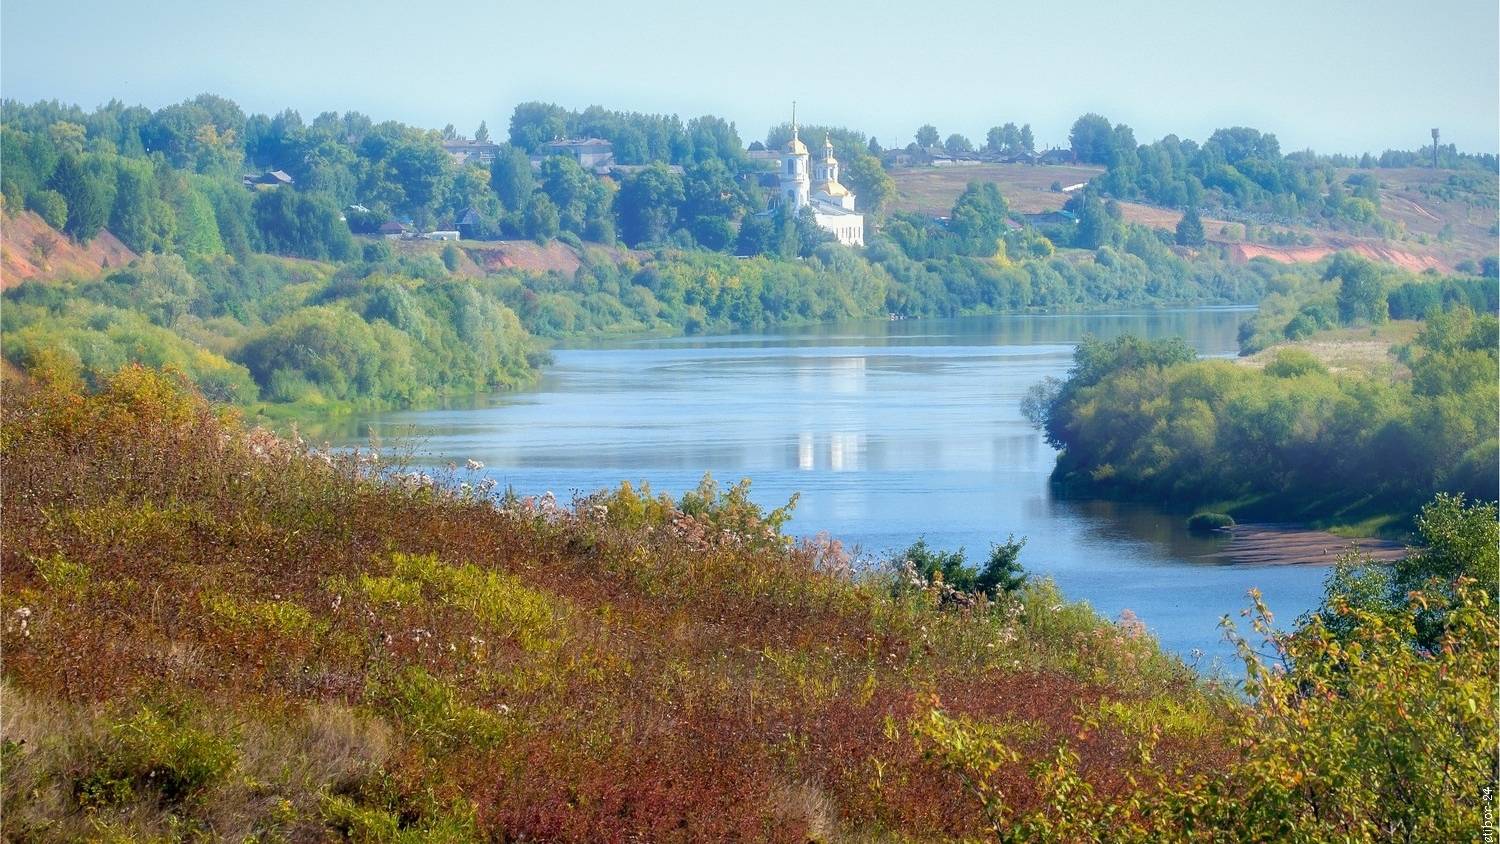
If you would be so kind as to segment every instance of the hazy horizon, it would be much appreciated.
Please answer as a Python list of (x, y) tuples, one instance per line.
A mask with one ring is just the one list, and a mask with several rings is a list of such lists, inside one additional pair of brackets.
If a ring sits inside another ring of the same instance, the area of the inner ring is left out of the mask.
[(630, 14), (602, 4), (494, 7), (462, 16), (389, 2), (328, 3), (309, 8), (278, 0), (249, 9), (170, 0), (136, 8), (90, 0), (66, 5), (11, 0), (0, 19), (0, 95), (24, 102), (53, 98), (89, 109), (113, 99), (155, 108), (208, 92), (230, 97), (249, 113), (295, 108), (308, 120), (321, 111), (355, 111), (429, 128), (451, 124), (467, 135), (484, 119), (495, 137), (504, 138), (513, 105), (529, 100), (693, 117), (711, 112), (734, 122), (747, 144), (787, 118), (793, 98), (805, 122), (848, 126), (872, 134), (887, 146), (904, 146), (923, 122), (982, 143), (987, 127), (1010, 121), (1032, 124), (1039, 147), (1065, 145), (1073, 119), (1090, 110), (1131, 126), (1142, 143), (1170, 133), (1202, 141), (1216, 128), (1242, 124), (1277, 134), (1283, 149), (1354, 153), (1421, 147), (1434, 125), (1463, 151), (1496, 152), (1500, 117), (1496, 3), (1464, 0), (1423, 16), (1390, 2), (1297, 4), (1278, 0), (1248, 13), (1173, 1), (1137, 10), (1091, 0), (1061, 10), (1029, 6), (1014, 8), (962, 0), (933, 13), (864, 6), (858, 16), (823, 19), (813, 7), (782, 3), (678, 9), (659, 0), (639, 3)]

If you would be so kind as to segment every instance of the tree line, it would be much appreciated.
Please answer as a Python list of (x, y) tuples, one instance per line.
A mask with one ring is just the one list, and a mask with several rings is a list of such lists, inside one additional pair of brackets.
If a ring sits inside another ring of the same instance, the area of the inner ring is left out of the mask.
[[(1038, 386), (1026, 407), (1060, 453), (1053, 478), (1064, 490), (1167, 502), (1182, 509), (1212, 507), (1264, 519), (1318, 520), (1346, 524), (1372, 519), (1388, 526), (1405, 525), (1420, 505), (1438, 493), (1461, 493), (1472, 499), (1491, 500), (1499, 483), (1494, 417), (1500, 373), (1496, 358), (1497, 324), (1493, 309), (1476, 313), (1464, 300), (1444, 300), (1445, 293), (1463, 287), (1432, 278), (1410, 282), (1435, 288), (1419, 334), (1396, 355), (1411, 377), (1334, 372), (1310, 354), (1294, 347), (1279, 349), (1263, 369), (1217, 360), (1199, 360), (1180, 339), (1151, 342), (1128, 336), (1106, 341), (1091, 338), (1080, 345), (1066, 383)], [(1336, 324), (1367, 324), (1389, 305), (1383, 290), (1369, 291), (1357, 265), (1335, 259), (1323, 277), (1348, 290), (1334, 306)]]

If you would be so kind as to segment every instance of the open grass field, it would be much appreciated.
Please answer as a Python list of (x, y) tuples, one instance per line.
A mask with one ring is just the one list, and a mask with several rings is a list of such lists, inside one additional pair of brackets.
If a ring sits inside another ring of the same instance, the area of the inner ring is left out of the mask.
[[(1243, 262), (1259, 256), (1286, 263), (1315, 262), (1337, 251), (1350, 251), (1415, 272), (1430, 268), (1449, 272), (1462, 260), (1475, 260), (1495, 253), (1498, 180), (1491, 174), (1415, 168), (1342, 172), (1373, 172), (1381, 182), (1381, 216), (1404, 227), (1406, 234), (1393, 240), (1302, 225), (1278, 225), (1273, 228), (1311, 238), (1307, 245), (1281, 246), (1246, 241), (1244, 224), (1207, 216), (1203, 220), (1207, 240), (1223, 249), (1230, 259)], [(1085, 182), (1105, 171), (1101, 167), (990, 164), (973, 166), (896, 168), (890, 172), (898, 188), (893, 210), (945, 216), (970, 181), (996, 182), (1013, 210), (1029, 214), (1061, 209), (1069, 195), (1051, 190), (1054, 180), (1064, 186)], [(1125, 220), (1161, 229), (1174, 229), (1181, 217), (1179, 210), (1132, 202), (1119, 203)]]
[(1333, 329), (1319, 332), (1304, 340), (1290, 341), (1272, 346), (1252, 355), (1236, 359), (1243, 365), (1261, 369), (1273, 360), (1279, 351), (1290, 348), (1302, 350), (1312, 355), (1332, 372), (1354, 372), (1390, 378), (1405, 378), (1410, 376), (1410, 370), (1395, 357), (1395, 349), (1399, 346), (1412, 343), (1423, 324), (1414, 320), (1393, 320), (1377, 327), (1357, 327)]
[(1011, 208), (1024, 213), (1037, 213), (1060, 209), (1066, 200), (1067, 194), (1051, 191), (1050, 186), (1055, 180), (1064, 186), (1085, 182), (1104, 172), (1102, 167), (1063, 165), (1051, 166), (1016, 164), (986, 164), (974, 166), (933, 167), (913, 167), (892, 169), (891, 174), (897, 186), (897, 195), (892, 204), (893, 210), (945, 216), (970, 181), (993, 182), (999, 185)]

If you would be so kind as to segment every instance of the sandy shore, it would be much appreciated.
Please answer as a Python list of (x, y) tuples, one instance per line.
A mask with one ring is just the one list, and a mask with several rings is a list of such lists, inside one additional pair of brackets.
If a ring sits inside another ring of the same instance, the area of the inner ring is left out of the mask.
[(1272, 524), (1241, 524), (1227, 529), (1231, 539), (1224, 549), (1208, 556), (1237, 564), (1268, 565), (1331, 565), (1342, 554), (1354, 548), (1367, 557), (1383, 561), (1393, 561), (1405, 557), (1408, 549), (1400, 543), (1386, 540), (1342, 537), (1326, 532)]

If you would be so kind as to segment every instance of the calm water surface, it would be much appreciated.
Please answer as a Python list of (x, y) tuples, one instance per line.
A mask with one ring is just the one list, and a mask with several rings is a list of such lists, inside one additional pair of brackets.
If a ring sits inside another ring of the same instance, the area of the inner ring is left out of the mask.
[(1317, 604), (1325, 569), (1225, 565), (1207, 558), (1219, 545), (1186, 534), (1183, 513), (1169, 514), (1148, 506), (1057, 499), (1047, 485), (1056, 454), (1020, 415), (1019, 402), (1028, 387), (1069, 367), (1073, 347), (1085, 333), (1184, 337), (1203, 355), (1233, 355), (1241, 310), (1203, 309), (1115, 315), (1016, 316), (849, 324), (754, 335), (631, 341), (560, 350), (536, 390), (489, 397), (469, 406), (370, 415), (351, 420), (325, 435), (340, 445), (363, 444), (373, 432), (384, 440), (414, 437), (424, 460), (437, 464), (474, 458), (487, 464), (486, 474), (524, 494), (588, 492), (629, 479), (675, 495), (695, 485), (706, 470), (724, 482), (750, 477), (757, 502), (777, 507), (796, 491), (802, 496), (789, 530), (800, 535), (826, 531), (873, 556), (899, 550), (919, 536), (944, 549), (965, 547), (973, 560), (1010, 533), (1028, 538), (1021, 560), (1028, 570), (1053, 576), (1070, 598), (1086, 600), (1109, 617), (1129, 608), (1142, 618), (1166, 647), (1188, 657), (1195, 648), (1232, 664), (1233, 655), (1216, 625), (1222, 615), (1238, 616), (1248, 589), (1259, 586), (1284, 622)]

